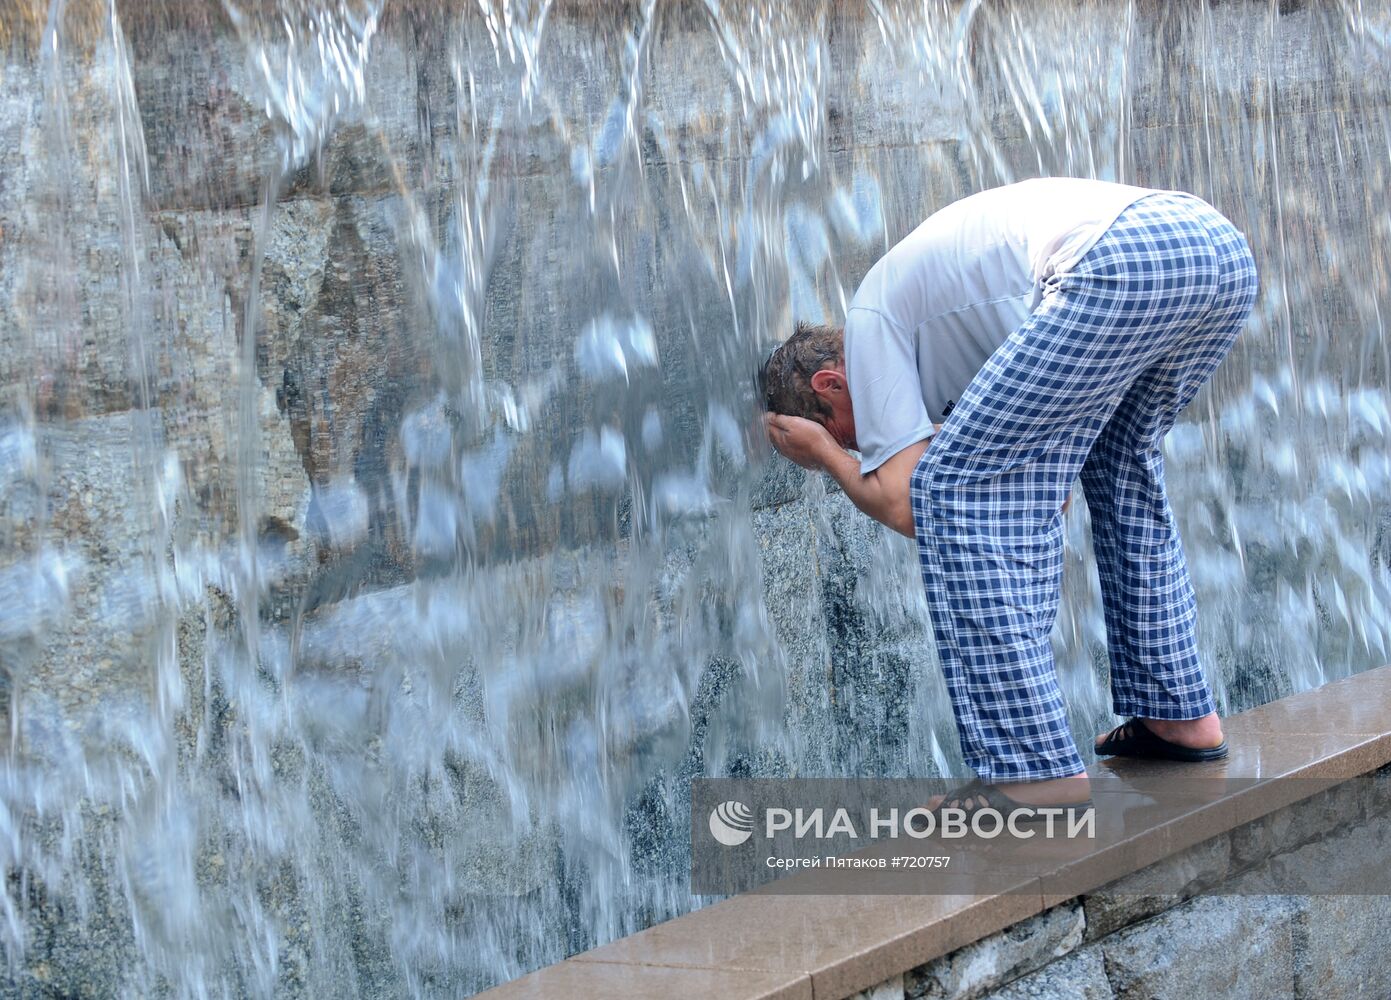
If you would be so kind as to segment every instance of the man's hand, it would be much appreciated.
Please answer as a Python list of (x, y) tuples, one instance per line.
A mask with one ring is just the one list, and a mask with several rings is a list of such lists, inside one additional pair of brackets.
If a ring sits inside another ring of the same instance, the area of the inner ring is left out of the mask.
[(794, 416), (767, 414), (764, 419), (769, 440), (780, 453), (803, 468), (828, 472), (861, 511), (909, 538), (913, 538), (915, 531), (910, 499), (910, 477), (929, 442), (925, 439), (905, 447), (868, 474), (862, 475), (860, 462), (838, 444), (827, 429), (814, 421)]
[(844, 452), (822, 425), (811, 420), (800, 417), (768, 413), (765, 417), (765, 427), (770, 442), (781, 454), (803, 468), (815, 471), (825, 470), (829, 455)]

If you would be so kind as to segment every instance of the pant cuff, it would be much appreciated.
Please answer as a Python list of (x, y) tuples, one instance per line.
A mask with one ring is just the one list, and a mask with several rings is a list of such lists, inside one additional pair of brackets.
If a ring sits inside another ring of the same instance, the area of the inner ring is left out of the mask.
[(994, 784), (1017, 782), (1032, 782), (1085, 774), (1085, 767), (1079, 757), (1073, 762), (1063, 762), (1044, 768), (1037, 769), (1003, 768), (985, 766), (972, 768), (983, 783)]
[(1142, 718), (1181, 721), (1201, 718), (1216, 711), (1215, 703), (1209, 698), (1206, 702), (1198, 705), (1179, 705), (1169, 704), (1161, 705), (1149, 704), (1139, 701), (1113, 701), (1113, 710), (1116, 715), (1124, 717), (1137, 716)]

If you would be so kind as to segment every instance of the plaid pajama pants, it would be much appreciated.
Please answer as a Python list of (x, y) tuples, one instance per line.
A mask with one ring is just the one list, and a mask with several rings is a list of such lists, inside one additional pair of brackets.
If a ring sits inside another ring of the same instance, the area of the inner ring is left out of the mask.
[(911, 498), (922, 574), (965, 761), (985, 782), (1026, 781), (1077, 774), (1085, 769), (1068, 727), (1050, 643), (1059, 600), (1064, 541), (1062, 505), (1079, 473), (1087, 500), (1104, 603), (1114, 709), (1118, 714), (1167, 719), (1199, 718), (1216, 708), (1197, 656), (1194, 594), (1165, 488), (1161, 442), (1180, 413), (1228, 353), (1255, 301), (1255, 267), (1244, 236), (1210, 206), (1194, 196), (1164, 193), (1146, 196), (1126, 209), (1072, 270), (1049, 279), (1041, 304), (992, 356), (971, 383), (912, 473)]

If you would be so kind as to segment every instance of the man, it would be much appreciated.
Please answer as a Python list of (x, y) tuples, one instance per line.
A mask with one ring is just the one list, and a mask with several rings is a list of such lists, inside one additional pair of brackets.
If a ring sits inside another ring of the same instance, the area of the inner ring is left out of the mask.
[(1164, 485), (1161, 442), (1180, 413), (1228, 353), (1255, 302), (1255, 266), (1243, 235), (1209, 205), (1192, 195), (1073, 178), (1047, 178), (984, 191), (949, 205), (926, 220), (872, 267), (849, 306), (844, 330), (803, 325), (771, 355), (760, 372), (770, 441), (800, 466), (827, 471), (862, 511), (917, 541), (921, 571), (965, 761), (979, 776), (937, 806), (1090, 805), (1088, 777), (1069, 731), (1049, 640), (1058, 605), (1063, 551), (1063, 514), (1072, 482), (1080, 474), (1089, 511), (1104, 602), (1114, 710), (1129, 720), (1096, 740), (1097, 753), (1207, 761), (1227, 755), (1220, 723), (1197, 657), (1194, 596)]

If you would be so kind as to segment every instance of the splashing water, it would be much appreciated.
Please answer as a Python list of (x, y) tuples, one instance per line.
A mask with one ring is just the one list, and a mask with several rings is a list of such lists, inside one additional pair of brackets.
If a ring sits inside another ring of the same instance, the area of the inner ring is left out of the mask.
[[(839, 494), (769, 455), (757, 429), (751, 373), (795, 318), (836, 322), (869, 264), (931, 211), (976, 189), (1039, 174), (1077, 174), (1199, 192), (1238, 223), (1258, 253), (1263, 297), (1237, 349), (1166, 441), (1168, 481), (1198, 593), (1204, 656), (1223, 710), (1241, 709), (1391, 659), (1391, 426), (1386, 319), (1391, 301), (1391, 17), (1381, 4), (1072, 2), (658, 3), (603, 5), (483, 0), (463, 11), (421, 0), (234, 0), (210, 10), (59, 1), (0, 26), (0, 344), (0, 643), (8, 741), (0, 776), (0, 936), (14, 981), (74, 996), (462, 995), (698, 905), (686, 889), (689, 779), (704, 774), (937, 774), (961, 765), (910, 544), (863, 519)], [(1104, 634), (1083, 505), (1074, 509), (1055, 648), (1076, 734), (1108, 721)]]

